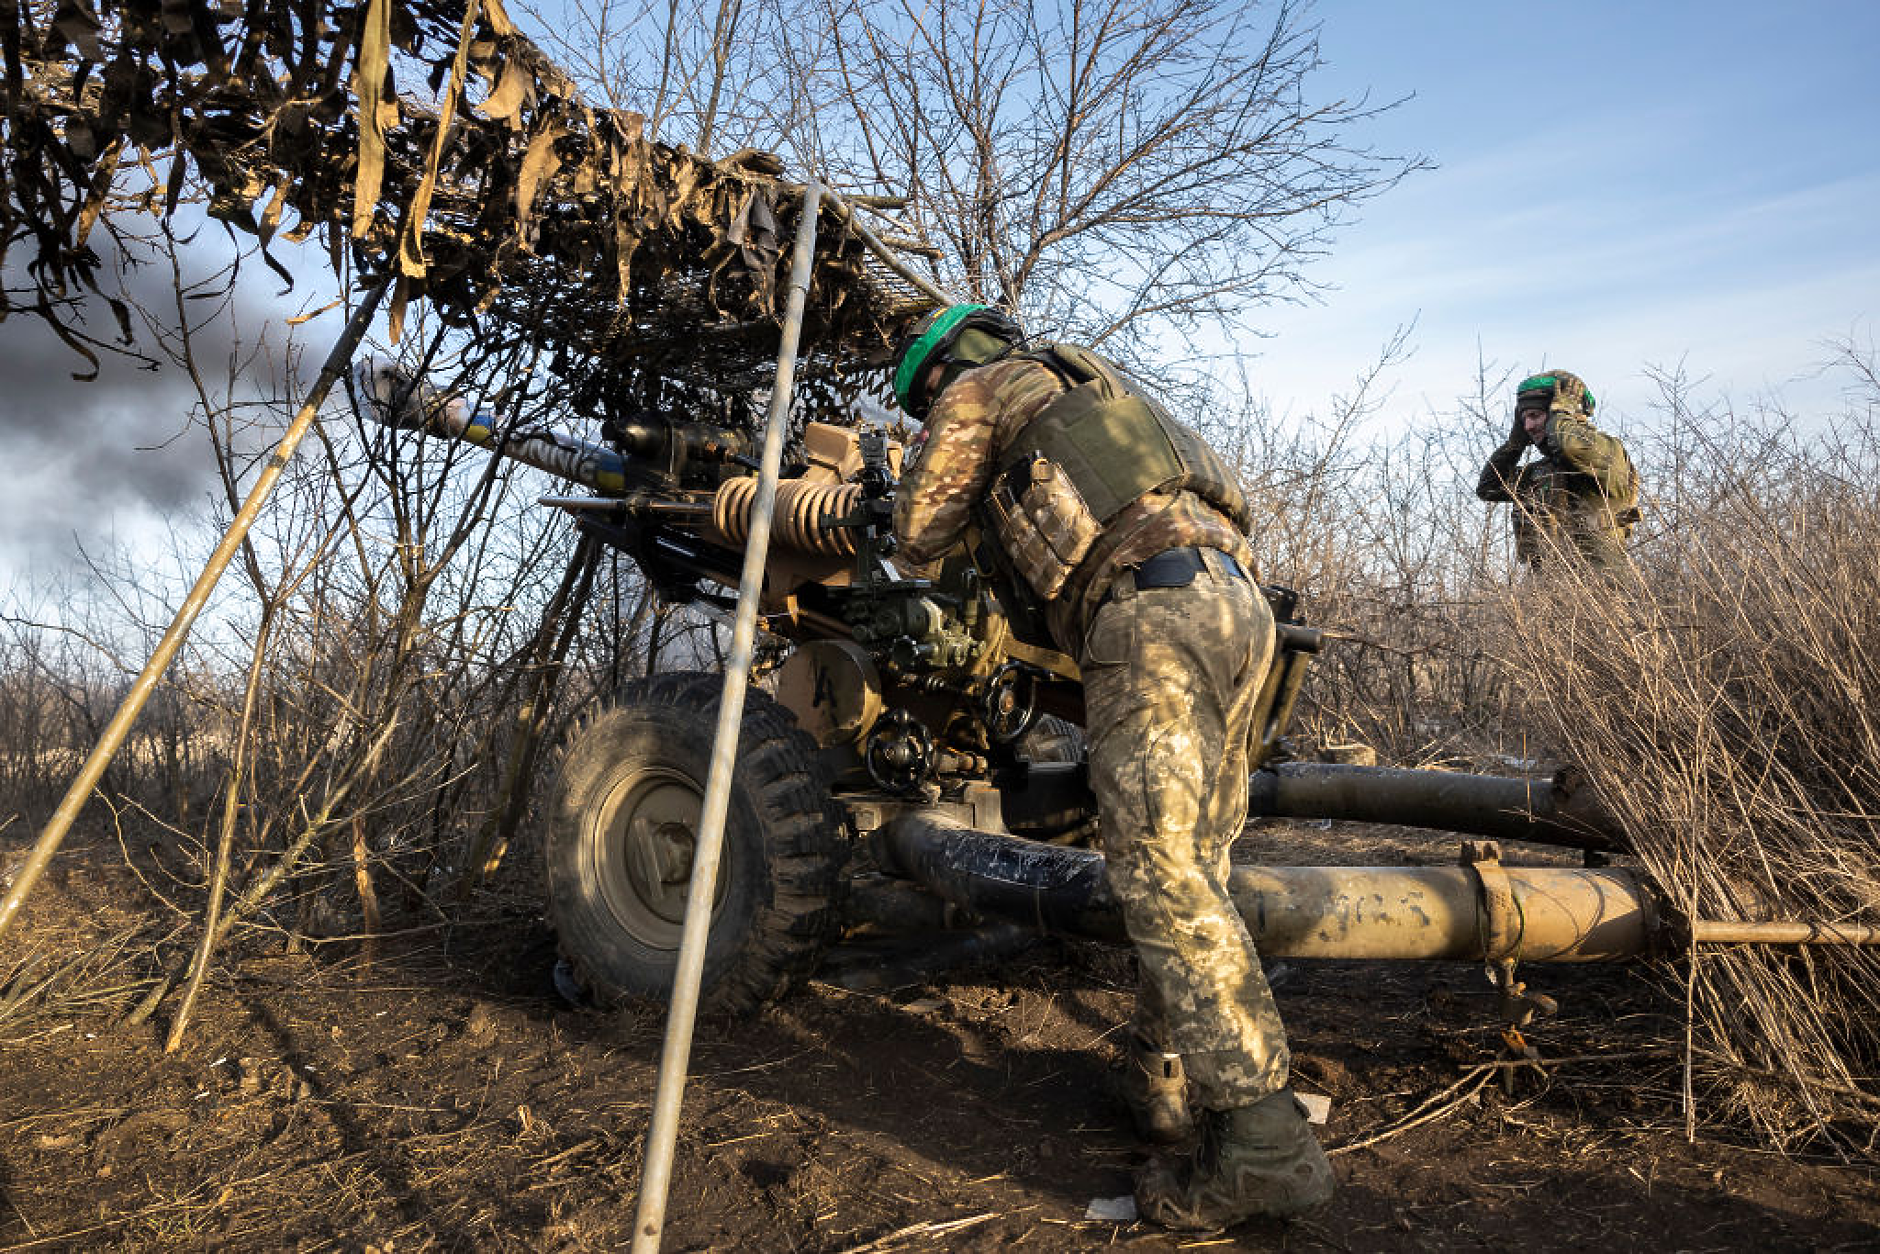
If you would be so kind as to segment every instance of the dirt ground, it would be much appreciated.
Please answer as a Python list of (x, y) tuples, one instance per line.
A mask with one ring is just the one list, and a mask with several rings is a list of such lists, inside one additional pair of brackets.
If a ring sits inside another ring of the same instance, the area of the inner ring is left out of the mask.
[[(1507, 1249), (1880, 1250), (1880, 1183), (1867, 1173), (1683, 1130), (1675, 1007), (1636, 970), (1531, 966), (1524, 974), (1562, 1008), (1529, 1037), (1558, 1066), (1517, 1075), (1511, 1094), (1476, 1067), (1498, 1057), (1493, 993), (1475, 966), (1280, 962), (1271, 974), (1293, 1041), (1296, 1086), (1333, 1101), (1324, 1130), (1343, 1187), (1333, 1205), (1301, 1223), (1255, 1222), (1218, 1237), (1175, 1237), (1145, 1224), (1087, 1218), (1091, 1200), (1123, 1196), (1142, 1157), (1107, 1090), (1133, 973), (1126, 952), (1090, 943), (1043, 939), (1024, 951), (881, 993), (813, 982), (753, 1021), (701, 1023), (682, 1117), (664, 1248), (671, 1250), (834, 1251), (1179, 1249), (1398, 1250)], [(555, 946), (525, 873), (450, 927), (432, 923), (391, 940), (368, 968), (350, 941), (290, 955), (279, 937), (249, 937), (262, 950), (212, 981), (181, 1051), (161, 1049), (174, 995), (145, 1023), (125, 1024), (152, 972), (152, 942), (190, 943), (179, 916), (154, 904), (113, 843), (73, 843), (36, 894), (0, 962), (0, 1181), (0, 1249), (608, 1250), (628, 1245), (663, 1027), (661, 1010), (608, 1015), (566, 1002), (551, 979)], [(1304, 825), (1254, 828), (1241, 854), (1277, 863), (1451, 861), (1454, 839)], [(16, 863), (25, 835), (0, 836), (0, 867)]]

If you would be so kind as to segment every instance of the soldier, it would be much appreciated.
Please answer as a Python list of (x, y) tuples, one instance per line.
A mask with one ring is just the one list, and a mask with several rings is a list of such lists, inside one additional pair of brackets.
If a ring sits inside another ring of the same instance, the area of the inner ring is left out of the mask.
[[(1475, 491), (1484, 501), (1512, 503), (1517, 561), (1537, 570), (1548, 552), (1578, 553), (1596, 569), (1615, 570), (1624, 564), (1624, 548), (1639, 517), (1637, 477), (1621, 441), (1591, 425), (1596, 400), (1577, 376), (1563, 371), (1553, 371), (1525, 378), (1516, 388), (1515, 418), (1507, 440), (1487, 460)], [(1539, 447), (1542, 457), (1516, 470), (1529, 443)]]
[[(1005, 557), (1019, 598), (1037, 607), (1048, 635), (1079, 664), (1085, 689), (1090, 774), (1108, 877), (1138, 956), (1141, 974), (1123, 1095), (1148, 1139), (1172, 1144), (1201, 1124), (1199, 1147), (1183, 1161), (1153, 1161), (1136, 1180), (1141, 1213), (1168, 1227), (1215, 1229), (1261, 1214), (1290, 1215), (1329, 1199), (1335, 1178), (1288, 1084), (1289, 1056), (1284, 1030), (1246, 926), (1228, 894), (1229, 849), (1245, 823), (1251, 709), (1275, 649), (1273, 615), (1250, 575), (1249, 509), (1231, 473), (1207, 446), (1101, 356), (1073, 345), (1026, 342), (1016, 322), (982, 305), (942, 309), (916, 324), (897, 356), (893, 385), (903, 410), (926, 423), (926, 444), (897, 492), (893, 523), (903, 558), (919, 563), (939, 558), (974, 523)], [(1185, 1087), (1192, 1086), (1200, 1115), (1190, 1119)]]

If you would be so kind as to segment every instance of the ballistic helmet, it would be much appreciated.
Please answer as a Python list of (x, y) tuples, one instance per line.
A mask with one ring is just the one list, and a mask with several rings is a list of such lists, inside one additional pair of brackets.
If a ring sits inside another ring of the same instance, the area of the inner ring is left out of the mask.
[(1596, 408), (1596, 399), (1577, 375), (1563, 371), (1550, 371), (1523, 379), (1516, 387), (1516, 408), (1517, 412), (1526, 404), (1537, 402), (1543, 407), (1550, 407), (1557, 396), (1571, 401), (1577, 401), (1577, 408), (1589, 418)]
[(914, 417), (922, 417), (933, 399), (926, 394), (922, 382), (928, 367), (936, 363), (982, 365), (1003, 355), (1024, 338), (1022, 329), (1014, 320), (997, 309), (981, 304), (961, 304), (942, 308), (922, 317), (910, 327), (896, 353), (893, 380), (894, 395), (903, 411)]

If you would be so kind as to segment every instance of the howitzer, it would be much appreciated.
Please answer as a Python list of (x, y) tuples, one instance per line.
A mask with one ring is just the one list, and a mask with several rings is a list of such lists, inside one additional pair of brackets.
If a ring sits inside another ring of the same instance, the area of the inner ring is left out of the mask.
[[(706, 998), (721, 1009), (747, 1009), (781, 993), (842, 936), (865, 922), (1007, 918), (1040, 929), (1111, 939), (1121, 934), (1097, 853), (1084, 849), (1096, 822), (1081, 751), (1082, 693), (1077, 667), (1001, 595), (1005, 572), (986, 567), (971, 540), (930, 571), (898, 567), (887, 522), (903, 450), (880, 429), (807, 425), (779, 489), (759, 614), (788, 650), (748, 698), (705, 968)], [(566, 749), (548, 809), (545, 837), (551, 911), (564, 955), (597, 997), (660, 996), (672, 983), (720, 681), (708, 673), (665, 673), (629, 685), (585, 719)], [(1231, 889), (1267, 956), (1466, 959), (1492, 962), (1613, 960), (1701, 937), (1702, 926), (1672, 918), (1635, 873), (1620, 868), (1503, 868), (1494, 845), (1479, 845), (1455, 868), (1241, 868)], [(572, 514), (579, 530), (630, 556), (663, 599), (725, 608), (735, 587), (756, 484), (745, 436), (651, 412), (604, 423), (601, 441), (505, 425), (371, 366), (363, 379), (383, 422), (479, 445), (587, 488), (593, 495), (543, 498)], [(1286, 589), (1269, 588), (1280, 644), (1256, 711), (1252, 813), (1395, 823), (1603, 850), (1619, 846), (1616, 830), (1572, 783), (1276, 761), (1306, 663), (1323, 643)], [(912, 907), (883, 883), (911, 880), (947, 908)]]

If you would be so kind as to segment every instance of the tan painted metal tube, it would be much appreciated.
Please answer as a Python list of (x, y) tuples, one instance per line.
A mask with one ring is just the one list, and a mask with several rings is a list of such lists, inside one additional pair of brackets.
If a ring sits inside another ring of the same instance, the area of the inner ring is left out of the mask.
[[(1493, 931), (1481, 880), (1473, 868), (1455, 867), (1238, 867), (1231, 874), (1229, 889), (1263, 955), (1301, 958), (1482, 960)], [(875, 833), (875, 846), (884, 864), (970, 912), (1012, 919), (1036, 928), (1106, 940), (1125, 940), (1122, 917), (1106, 886), (1102, 855), (972, 829), (940, 817), (910, 809), (891, 818)], [(1517, 941), (1515, 952), (1523, 961), (1590, 962), (1630, 959), (1651, 951), (1661, 929), (1651, 896), (1635, 872), (1620, 868), (1501, 867), (1512, 894), (1514, 917), (1501, 931)]]
[(1692, 942), (1702, 944), (1748, 943), (1788, 945), (1797, 944), (1867, 945), (1880, 944), (1880, 928), (1868, 925), (1772, 921), (1768, 922), (1739, 922), (1699, 920), (1691, 925)]
[[(1307, 958), (1481, 960), (1488, 930), (1480, 884), (1473, 869), (1457, 867), (1237, 867), (1230, 878), (1230, 890), (1262, 954)], [(1658, 926), (1656, 910), (1634, 871), (1616, 868), (1502, 867), (1515, 896), (1520, 957), (1525, 962), (1595, 962), (1631, 959), (1649, 951)]]
[(1251, 814), (1397, 824), (1487, 836), (1503, 840), (1526, 840), (1596, 850), (1623, 849), (1625, 840), (1616, 823), (1596, 805), (1590, 789), (1572, 787), (1562, 779), (1490, 776), (1429, 770), (1314, 763), (1286, 763), (1252, 773), (1248, 806)]
[[(1850, 923), (1694, 921), (1687, 929), (1662, 918), (1640, 874), (1625, 868), (1520, 867), (1491, 862), (1483, 867), (1235, 867), (1228, 888), (1260, 951), (1267, 956), (1356, 960), (1486, 960), (1492, 937), (1505, 937), (1508, 954), (1523, 961), (1564, 963), (1624, 961), (1693, 944), (1880, 945), (1880, 927)], [(943, 815), (908, 807), (893, 814), (873, 832), (872, 843), (884, 868), (921, 884), (950, 904), (973, 914), (1013, 920), (1039, 930), (1113, 941), (1126, 939), (1120, 911), (1108, 891), (1102, 855), (974, 829)], [(1509, 916), (1493, 926), (1490, 900), (1506, 900)], [(1484, 873), (1507, 894), (1485, 892)]]

